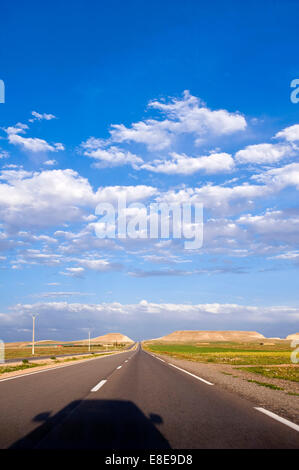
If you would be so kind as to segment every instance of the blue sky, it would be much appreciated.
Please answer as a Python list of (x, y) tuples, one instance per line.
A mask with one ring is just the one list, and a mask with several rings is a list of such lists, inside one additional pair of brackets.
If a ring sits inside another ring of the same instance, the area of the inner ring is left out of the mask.
[[(291, 80), (299, 78), (298, 53), (298, 1), (230, 2), (156, 1), (96, 1), (50, 2), (18, 1), (1, 5), (0, 58), (0, 78), (5, 82), (6, 100), (0, 107), (0, 337), (8, 341), (30, 339), (30, 313), (39, 313), (38, 334), (39, 338), (70, 339), (86, 337), (88, 328), (92, 328), (94, 336), (118, 330), (136, 339), (160, 336), (176, 329), (234, 329), (257, 330), (269, 336), (284, 336), (298, 330), (298, 272), (299, 104), (290, 102)], [(201, 249), (188, 252), (178, 240), (99, 240), (95, 233), (95, 207), (100, 202), (114, 203), (120, 193), (129, 195), (130, 201), (148, 204), (155, 201), (200, 202), (204, 205), (204, 243)]]

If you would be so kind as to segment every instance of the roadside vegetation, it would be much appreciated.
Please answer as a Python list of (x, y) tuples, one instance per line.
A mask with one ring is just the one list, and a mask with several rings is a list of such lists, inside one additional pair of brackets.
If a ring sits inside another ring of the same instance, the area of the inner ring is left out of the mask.
[[(71, 355), (74, 354), (85, 354), (91, 352), (100, 352), (122, 350), (129, 346), (128, 344), (122, 343), (115, 343), (108, 346), (104, 346), (101, 344), (91, 344), (90, 352), (87, 344), (82, 345), (74, 343), (72, 344), (42, 345), (35, 344), (35, 352), (34, 357), (39, 357), (50, 356), (52, 357), (67, 354)], [(10, 347), (9, 345), (5, 345), (5, 359), (16, 359), (29, 358), (33, 357), (31, 353), (31, 346), (21, 347)]]
[[(221, 342), (185, 344), (179, 343), (172, 343), (143, 342), (144, 349), (157, 354), (163, 354), (175, 358), (204, 363), (224, 364), (232, 366), (237, 370), (252, 374), (252, 379), (247, 377), (243, 378), (249, 382), (275, 390), (285, 390), (274, 380), (282, 380), (294, 382), (299, 382), (299, 364), (292, 364), (290, 360), (291, 351), (289, 342), (277, 341), (266, 343), (253, 343)], [(239, 377), (232, 373), (231, 369), (226, 370), (221, 370), (222, 374), (233, 377)], [(260, 375), (267, 378), (268, 382), (263, 382), (256, 380)], [(289, 394), (295, 396), (299, 396), (299, 393), (290, 391)], [(271, 384), (268, 379), (274, 379)]]
[(205, 345), (197, 344), (175, 344), (149, 343), (143, 344), (143, 348), (158, 354), (160, 353), (181, 359), (185, 359), (198, 362), (238, 365), (277, 365), (290, 363), (290, 356), (291, 350), (289, 344), (283, 343), (271, 344), (271, 345), (255, 343), (245, 343), (219, 342), (209, 343)]
[(240, 368), (241, 370), (245, 370), (252, 373), (259, 374), (266, 377), (293, 381), (295, 382), (299, 382), (299, 365), (291, 365), (293, 366), (275, 367), (268, 368), (266, 367), (256, 367), (244, 368)]
[[(0, 366), (0, 375), (3, 374), (23, 370), (39, 367), (48, 366), (52, 363), (30, 362), (27, 360), (23, 360), (21, 364), (14, 365), (10, 366)], [(112, 352), (108, 352), (106, 353), (97, 353), (99, 354), (94, 353), (87, 355), (83, 357), (80, 356), (76, 357), (71, 357), (58, 359), (54, 357), (50, 358), (54, 364), (62, 364), (68, 362), (80, 361), (94, 358), (102, 356), (107, 356), (115, 353)]]
[(247, 380), (248, 382), (257, 384), (257, 385), (261, 386), (275, 390), (284, 390), (284, 389), (273, 384), (262, 382), (261, 382), (254, 380)]
[(107, 356), (113, 354), (113, 352), (108, 352), (106, 353), (97, 353), (99, 354), (94, 353), (87, 355), (83, 357), (80, 356), (76, 357), (72, 357), (56, 359), (54, 362), (57, 363), (63, 363), (67, 362), (83, 360), (88, 359), (94, 358), (102, 356)]
[(1, 366), (0, 369), (0, 374), (8, 373), (17, 371), (22, 370), (30, 369), (31, 368), (40, 367), (47, 364), (39, 363), (22, 363), (22, 364), (14, 366)]

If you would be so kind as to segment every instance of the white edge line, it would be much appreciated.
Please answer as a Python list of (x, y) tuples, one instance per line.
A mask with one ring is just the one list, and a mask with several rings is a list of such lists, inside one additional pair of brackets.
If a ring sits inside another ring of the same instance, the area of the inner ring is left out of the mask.
[[(167, 363), (171, 366), (183, 372), (184, 372), (189, 375), (207, 384), (208, 385), (214, 385), (214, 384), (200, 377), (185, 370), (173, 364), (169, 363)], [(151, 356), (154, 357), (159, 360), (165, 363), (167, 362), (164, 360), (154, 355)]]
[(155, 355), (156, 359), (160, 360), (160, 361), (165, 363), (166, 362), (162, 359), (156, 356)]
[(63, 365), (57, 366), (50, 368), (46, 368), (39, 371), (32, 372), (24, 374), (17, 375), (12, 377), (8, 377), (3, 379), (0, 379), (0, 383), (6, 381), (20, 378), (41, 373), (47, 372), (66, 367), (77, 365), (94, 360), (110, 357), (115, 356), (121, 354), (122, 354), (126, 351), (118, 353), (112, 354), (110, 354), (105, 356), (105, 355), (99, 357), (88, 359), (83, 359), (76, 362)]
[(166, 363), (166, 361), (161, 358), (155, 355), (151, 354), (150, 353), (151, 356), (161, 361), (162, 362)]
[(168, 364), (175, 368), (186, 373), (187, 374), (207, 384), (208, 385), (214, 385), (214, 384), (198, 376), (196, 376), (196, 375), (189, 372), (173, 364), (170, 363)]
[(296, 424), (288, 420), (277, 415), (276, 414), (261, 407), (255, 407), (253, 408), (261, 412), (278, 421), (293, 429), (298, 432), (299, 432), (299, 425)]
[(95, 392), (99, 390), (107, 381), (108, 380), (101, 380), (96, 386), (91, 389), (91, 392)]

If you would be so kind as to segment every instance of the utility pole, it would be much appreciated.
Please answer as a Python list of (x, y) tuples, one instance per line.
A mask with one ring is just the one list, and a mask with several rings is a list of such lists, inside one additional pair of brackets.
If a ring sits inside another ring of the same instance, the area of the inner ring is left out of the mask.
[(35, 320), (37, 316), (38, 315), (32, 315), (33, 324), (32, 335), (32, 355), (36, 354), (35, 353)]
[(89, 333), (88, 349), (89, 353), (90, 351), (90, 329), (88, 333)]

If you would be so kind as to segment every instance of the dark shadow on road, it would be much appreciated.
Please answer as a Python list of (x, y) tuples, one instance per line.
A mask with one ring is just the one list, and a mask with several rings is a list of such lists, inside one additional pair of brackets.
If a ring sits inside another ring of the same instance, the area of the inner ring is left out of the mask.
[(170, 449), (170, 445), (160, 432), (155, 426), (163, 423), (162, 417), (152, 413), (148, 417), (133, 403), (129, 401), (113, 400), (91, 400), (75, 401), (71, 403), (64, 409), (52, 417), (49, 412), (44, 412), (38, 415), (33, 420), (43, 422), (40, 427), (11, 446), (12, 449), (115, 449)]

